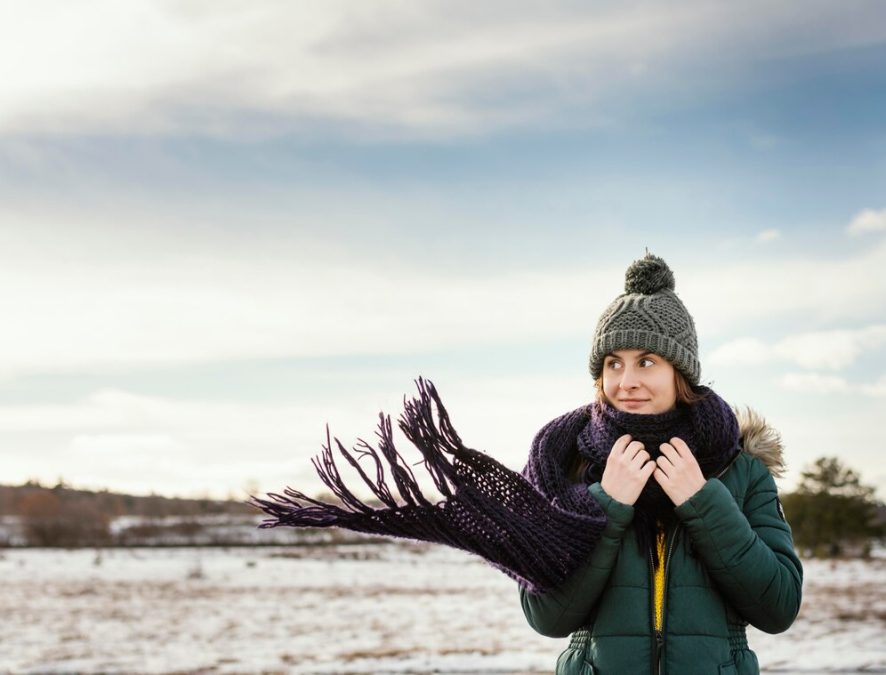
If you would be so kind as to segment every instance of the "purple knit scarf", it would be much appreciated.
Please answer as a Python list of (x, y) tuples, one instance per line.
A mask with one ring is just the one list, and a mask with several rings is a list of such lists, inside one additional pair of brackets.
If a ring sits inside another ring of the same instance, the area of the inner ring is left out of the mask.
[[(727, 405), (712, 392), (702, 401), (685, 410), (651, 416), (623, 414), (606, 406), (583, 406), (551, 421), (540, 430), (533, 441), (527, 465), (521, 474), (513, 471), (481, 452), (465, 447), (455, 430), (431, 381), (417, 379), (419, 396), (405, 403), (398, 425), (421, 454), (423, 465), (443, 498), (432, 502), (422, 492), (409, 465), (394, 447), (390, 417), (380, 413), (377, 449), (362, 441), (350, 452), (335, 438), (337, 450), (382, 505), (379, 509), (360, 500), (346, 485), (333, 458), (333, 444), (329, 437), (321, 455), (312, 460), (320, 477), (340, 501), (336, 504), (324, 503), (289, 487), (281, 494), (269, 493), (266, 500), (254, 497), (249, 502), (271, 516), (260, 527), (340, 527), (357, 531), (445, 544), (480, 556), (533, 591), (539, 592), (559, 586), (591, 554), (606, 524), (606, 516), (583, 482), (577, 484), (569, 472), (579, 454), (591, 460), (591, 474), (600, 473), (615, 439), (627, 428), (650, 449), (657, 439), (680, 435), (696, 453), (707, 477), (736, 453), (737, 424)], [(638, 510), (653, 513), (659, 497), (651, 489)]]
[[(726, 467), (739, 451), (739, 427), (735, 414), (728, 404), (712, 390), (706, 387), (696, 387), (694, 391), (703, 398), (690, 405), (680, 404), (671, 411), (658, 414), (637, 414), (620, 411), (606, 403), (595, 403), (590, 406), (590, 420), (578, 436), (578, 454), (590, 461), (586, 474), (586, 483), (600, 480), (607, 458), (616, 440), (624, 434), (630, 434), (634, 440), (640, 441), (653, 460), (661, 456), (660, 445), (677, 436), (685, 441), (695, 457), (705, 478), (710, 478)], [(634, 525), (641, 549), (649, 550), (655, 558), (654, 535), (658, 521), (666, 526), (674, 520), (674, 506), (655, 479), (650, 478), (635, 505)]]

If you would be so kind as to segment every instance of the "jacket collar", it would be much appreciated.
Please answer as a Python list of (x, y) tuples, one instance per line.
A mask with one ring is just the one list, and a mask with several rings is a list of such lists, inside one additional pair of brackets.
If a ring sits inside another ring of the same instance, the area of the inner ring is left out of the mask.
[(749, 407), (733, 407), (738, 420), (740, 433), (740, 443), (745, 452), (761, 460), (773, 476), (777, 478), (783, 476), (785, 470), (784, 455), (784, 449), (780, 433), (766, 422), (764, 418), (757, 412)]

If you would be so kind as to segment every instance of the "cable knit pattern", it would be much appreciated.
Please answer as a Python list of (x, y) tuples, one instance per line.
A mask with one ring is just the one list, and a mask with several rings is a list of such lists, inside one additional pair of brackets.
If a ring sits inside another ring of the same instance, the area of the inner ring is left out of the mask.
[(588, 368), (595, 379), (601, 375), (604, 356), (619, 349), (642, 349), (651, 351), (662, 356), (680, 370), (691, 384), (699, 384), (700, 370), (696, 331), (693, 319), (674, 291), (675, 286), (674, 275), (665, 262), (657, 256), (648, 255), (630, 265), (626, 273), (625, 293), (617, 297), (600, 316), (594, 335)]

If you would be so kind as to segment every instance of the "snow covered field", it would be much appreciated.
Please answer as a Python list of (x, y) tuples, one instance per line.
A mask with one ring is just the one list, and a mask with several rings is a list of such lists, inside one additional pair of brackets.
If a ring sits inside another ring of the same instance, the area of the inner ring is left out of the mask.
[[(194, 548), (83, 550), (6, 549), (0, 552), (0, 673), (101, 673), (549, 673), (565, 641), (538, 637), (524, 622), (514, 583), (476, 558), (445, 548), (401, 543), (279, 548)], [(806, 562), (806, 586), (802, 615), (786, 635), (770, 636), (753, 631), (748, 637), (767, 673), (886, 672), (886, 559), (867, 562)]]

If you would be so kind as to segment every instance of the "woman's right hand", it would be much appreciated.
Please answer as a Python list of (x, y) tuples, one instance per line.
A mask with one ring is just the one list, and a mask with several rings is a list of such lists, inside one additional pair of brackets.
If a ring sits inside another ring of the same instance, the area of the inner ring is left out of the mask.
[(627, 505), (633, 505), (639, 497), (646, 483), (655, 470), (656, 466), (640, 441), (632, 441), (630, 435), (626, 434), (617, 439), (608, 457), (601, 479), (601, 486), (608, 495), (617, 501)]

